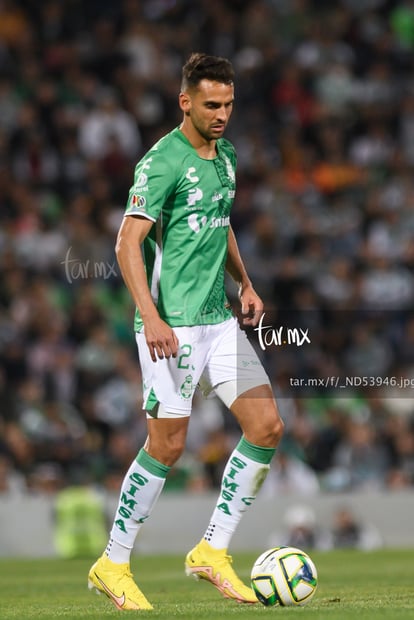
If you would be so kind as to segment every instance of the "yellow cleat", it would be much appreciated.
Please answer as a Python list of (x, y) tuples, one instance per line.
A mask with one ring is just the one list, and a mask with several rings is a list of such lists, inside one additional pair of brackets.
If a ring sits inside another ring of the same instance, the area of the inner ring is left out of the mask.
[(88, 579), (88, 585), (89, 589), (95, 589), (99, 593), (104, 593), (113, 603), (118, 610), (153, 610), (152, 606), (134, 582), (132, 574), (128, 563), (122, 564), (117, 564), (111, 561), (105, 553), (94, 563), (89, 572)]
[(197, 579), (203, 579), (209, 581), (221, 592), (224, 597), (232, 599), (242, 603), (257, 603), (258, 601), (253, 591), (242, 582), (236, 574), (231, 565), (232, 560), (231, 556), (227, 555), (226, 549), (217, 550), (210, 546), (208, 542), (204, 539), (190, 551), (186, 557), (185, 564), (185, 571), (188, 576), (192, 575)]

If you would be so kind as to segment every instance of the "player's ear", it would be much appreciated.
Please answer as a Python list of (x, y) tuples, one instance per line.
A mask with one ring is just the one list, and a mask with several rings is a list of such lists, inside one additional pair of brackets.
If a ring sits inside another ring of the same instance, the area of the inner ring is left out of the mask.
[(188, 114), (190, 112), (191, 106), (191, 99), (188, 93), (186, 92), (180, 92), (179, 97), (179, 105), (184, 114)]

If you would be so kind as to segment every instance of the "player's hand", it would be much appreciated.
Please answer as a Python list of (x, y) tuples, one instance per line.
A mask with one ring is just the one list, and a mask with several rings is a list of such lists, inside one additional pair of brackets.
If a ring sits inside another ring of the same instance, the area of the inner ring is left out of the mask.
[(157, 318), (145, 323), (144, 328), (145, 337), (152, 361), (155, 362), (159, 359), (169, 358), (177, 356), (179, 341), (173, 329), (161, 319)]
[(254, 290), (250, 283), (249, 285), (240, 287), (239, 293), (239, 297), (241, 304), (241, 311), (243, 316), (242, 323), (247, 326), (256, 326), (258, 323), (264, 311), (264, 303)]

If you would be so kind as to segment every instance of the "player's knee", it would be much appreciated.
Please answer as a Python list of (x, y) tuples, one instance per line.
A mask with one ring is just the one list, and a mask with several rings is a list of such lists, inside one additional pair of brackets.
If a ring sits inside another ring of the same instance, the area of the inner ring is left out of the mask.
[(183, 453), (185, 446), (185, 432), (175, 432), (155, 433), (150, 426), (150, 431), (146, 445), (147, 452), (155, 459), (168, 466), (173, 466)]
[(272, 438), (275, 446), (279, 444), (279, 443), (282, 438), (284, 431), (284, 423), (280, 417), (278, 416), (274, 421), (272, 430), (271, 431)]
[(170, 462), (170, 466), (171, 465), (175, 464), (182, 455), (184, 450), (184, 443), (179, 440), (170, 440), (170, 442), (168, 448), (168, 454)]
[(171, 440), (167, 443), (163, 443), (158, 442), (157, 444), (149, 444), (148, 453), (154, 458), (165, 465), (172, 467), (176, 463), (183, 453), (184, 447), (181, 443), (175, 443)]
[(270, 447), (275, 447), (278, 445), (282, 438), (284, 430), (284, 423), (278, 415), (276, 416), (272, 416), (267, 422), (263, 424), (261, 431), (261, 440), (259, 445)]

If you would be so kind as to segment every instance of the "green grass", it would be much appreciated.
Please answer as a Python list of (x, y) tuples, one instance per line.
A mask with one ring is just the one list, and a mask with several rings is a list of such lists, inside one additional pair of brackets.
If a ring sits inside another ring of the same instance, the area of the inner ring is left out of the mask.
[[(128, 612), (125, 616), (171, 620), (175, 618), (190, 620), (212, 620), (270, 618), (276, 613), (278, 617), (320, 620), (350, 619), (355, 620), (414, 619), (414, 551), (396, 550), (383, 550), (369, 553), (354, 551), (339, 551), (324, 553), (311, 552), (319, 573), (319, 585), (315, 597), (305, 608), (285, 608), (241, 605), (221, 598), (218, 592), (208, 583), (186, 578), (183, 571), (183, 557), (134, 557), (132, 565), (137, 581), (154, 606), (154, 612)], [(20, 620), (33, 619), (48, 620), (58, 618), (81, 620), (119, 618), (120, 614), (104, 596), (97, 596), (86, 589), (86, 576), (91, 561), (82, 560), (64, 561), (56, 559), (25, 560), (17, 559), (0, 559), (0, 616), (2, 620), (16, 619)], [(234, 566), (244, 580), (248, 581), (249, 569), (258, 554), (234, 554)]]

